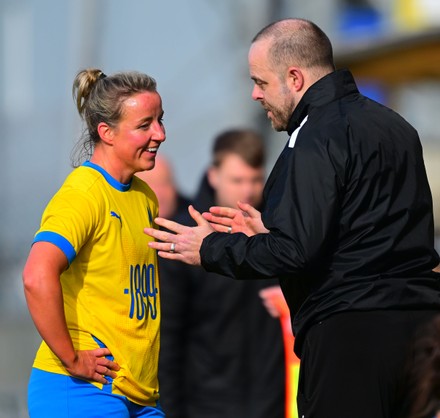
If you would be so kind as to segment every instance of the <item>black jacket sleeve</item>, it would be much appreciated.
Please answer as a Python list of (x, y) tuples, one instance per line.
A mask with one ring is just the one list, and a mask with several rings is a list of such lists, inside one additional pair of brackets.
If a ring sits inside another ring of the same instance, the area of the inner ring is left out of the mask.
[(258, 278), (289, 277), (308, 274), (324, 262), (334, 239), (340, 204), (340, 192), (343, 180), (342, 169), (344, 163), (341, 157), (335, 157), (337, 150), (331, 149), (331, 142), (307, 132), (307, 122), (301, 132), (305, 134), (298, 138), (295, 148), (286, 147), (280, 156), (267, 182), (264, 193), (265, 203), (262, 219), (270, 233), (248, 237), (243, 234), (229, 234), (213, 233), (204, 239), (200, 252), (203, 266), (208, 270), (239, 279)]

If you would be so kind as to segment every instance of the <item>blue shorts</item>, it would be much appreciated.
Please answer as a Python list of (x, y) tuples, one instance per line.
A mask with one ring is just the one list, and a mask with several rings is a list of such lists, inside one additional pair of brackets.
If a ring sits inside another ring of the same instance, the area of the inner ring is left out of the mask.
[(145, 418), (164, 418), (165, 415), (158, 402), (155, 407), (139, 405), (129, 401), (126, 397), (110, 393), (111, 384), (105, 385), (100, 389), (86, 381), (69, 376), (52, 373), (33, 368), (31, 373), (28, 390), (28, 405), (30, 418)]

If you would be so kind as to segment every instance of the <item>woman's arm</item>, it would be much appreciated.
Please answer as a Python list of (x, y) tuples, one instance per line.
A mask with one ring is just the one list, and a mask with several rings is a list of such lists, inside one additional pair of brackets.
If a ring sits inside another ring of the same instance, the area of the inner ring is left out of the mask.
[(24, 291), (29, 311), (38, 331), (51, 350), (60, 360), (68, 372), (74, 376), (96, 381), (102, 383), (107, 383), (105, 376), (116, 377), (114, 370), (118, 370), (120, 366), (102, 356), (110, 355), (110, 351), (106, 348), (100, 348), (95, 350), (75, 351), (67, 326), (64, 312), (62, 288), (60, 280), (61, 273), (68, 267), (68, 261), (63, 252), (56, 246), (47, 242), (37, 242), (32, 247), (23, 272)]

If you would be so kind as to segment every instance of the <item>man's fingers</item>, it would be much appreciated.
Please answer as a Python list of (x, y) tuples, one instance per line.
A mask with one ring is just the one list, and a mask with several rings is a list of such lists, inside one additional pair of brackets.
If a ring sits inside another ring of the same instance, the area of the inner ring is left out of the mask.
[(210, 223), (211, 227), (213, 228), (215, 232), (220, 232), (222, 233), (229, 232), (227, 227), (222, 225), (220, 225), (216, 223)]
[(170, 251), (171, 247), (170, 246), (170, 242), (163, 239), (164, 242), (160, 242), (163, 240), (161, 238), (161, 241), (153, 241), (148, 243), (148, 245), (149, 247), (159, 251), (162, 252), (166, 252), (172, 255), (177, 253), (177, 251)]
[(175, 233), (182, 233), (187, 227), (176, 222), (164, 218), (158, 217), (154, 220), (157, 225), (158, 225), (164, 228)]
[(209, 212), (214, 215), (230, 218), (232, 219), (236, 214), (237, 213), (237, 209), (225, 207), (213, 206), (209, 208)]
[(203, 213), (203, 218), (212, 224), (217, 224), (225, 226), (220, 230), (220, 232), (225, 232), (225, 228), (224, 227), (229, 227), (231, 224), (231, 219), (227, 217), (217, 216), (216, 216), (211, 213)]
[(195, 209), (191, 204), (188, 208), (189, 213), (191, 216), (196, 222), (198, 226), (202, 226), (208, 224), (208, 223), (204, 218), (200, 212)]
[(144, 233), (148, 235), (153, 237), (158, 240), (167, 243), (167, 245), (165, 246), (154, 247), (154, 248), (166, 251), (170, 251), (170, 242), (174, 242), (175, 240), (175, 236), (176, 234), (161, 230), (160, 230), (153, 228), (144, 228)]
[(203, 212), (202, 214), (203, 218), (207, 220), (209, 222), (210, 222), (213, 216), (210, 212)]
[(254, 217), (258, 216), (260, 213), (259, 211), (249, 204), (248, 203), (238, 202), (237, 205), (239, 208), (239, 209), (248, 214), (250, 215), (248, 216)]
[[(162, 258), (173, 260), (181, 260), (182, 262), (182, 255), (178, 253), (172, 253), (168, 251), (159, 250), (157, 254)], [(150, 248), (154, 248), (151, 244), (153, 243), (149, 243)]]

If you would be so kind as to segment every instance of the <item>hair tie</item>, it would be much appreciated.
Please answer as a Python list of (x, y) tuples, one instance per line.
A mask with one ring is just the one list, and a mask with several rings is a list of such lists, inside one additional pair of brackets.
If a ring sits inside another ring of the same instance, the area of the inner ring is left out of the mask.
[(101, 72), (98, 78), (100, 80), (101, 80), (107, 77), (107, 75), (105, 73)]

